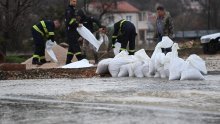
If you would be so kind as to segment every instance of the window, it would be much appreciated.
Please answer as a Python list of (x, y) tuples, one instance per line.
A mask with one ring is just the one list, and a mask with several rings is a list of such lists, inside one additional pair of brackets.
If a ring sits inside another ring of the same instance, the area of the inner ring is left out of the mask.
[(139, 21), (145, 21), (146, 19), (146, 13), (144, 12), (140, 12), (139, 15)]
[(141, 41), (145, 41), (145, 30), (139, 30), (139, 38)]
[(131, 21), (132, 20), (132, 16), (128, 15), (130, 16), (126, 16), (126, 20)]

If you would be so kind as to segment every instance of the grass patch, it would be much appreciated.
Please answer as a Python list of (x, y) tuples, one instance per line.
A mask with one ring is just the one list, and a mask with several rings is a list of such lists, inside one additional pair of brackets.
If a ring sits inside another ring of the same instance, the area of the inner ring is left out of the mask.
[(30, 56), (26, 56), (16, 55), (9, 55), (11, 56), (6, 56), (5, 61), (7, 63), (21, 63), (27, 60)]

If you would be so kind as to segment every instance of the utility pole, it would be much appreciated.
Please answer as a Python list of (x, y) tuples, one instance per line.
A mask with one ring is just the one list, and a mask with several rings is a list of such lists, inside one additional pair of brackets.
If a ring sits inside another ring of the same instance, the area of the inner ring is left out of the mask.
[(210, 0), (207, 0), (208, 10), (208, 30), (210, 30), (210, 13), (211, 15), (210, 11), (211, 7), (210, 9)]
[(84, 4), (83, 2), (84, 6), (84, 10), (86, 14), (87, 12), (87, 8), (88, 10), (87, 5), (87, 0), (84, 0)]

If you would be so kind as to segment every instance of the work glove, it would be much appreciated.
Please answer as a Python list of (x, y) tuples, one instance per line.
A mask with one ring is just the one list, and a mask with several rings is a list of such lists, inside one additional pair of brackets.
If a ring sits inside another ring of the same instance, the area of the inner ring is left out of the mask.
[(78, 27), (82, 27), (84, 25), (80, 23), (78, 26)]
[(120, 52), (121, 44), (122, 43), (116, 42), (113, 47), (115, 47), (113, 49), (114, 55), (116, 55)]
[(112, 44), (112, 49), (116, 48), (115, 47), (115, 44)]
[(57, 44), (54, 40), (54, 43), (52, 40), (48, 40), (46, 43), (46, 49), (52, 49), (53, 46)]

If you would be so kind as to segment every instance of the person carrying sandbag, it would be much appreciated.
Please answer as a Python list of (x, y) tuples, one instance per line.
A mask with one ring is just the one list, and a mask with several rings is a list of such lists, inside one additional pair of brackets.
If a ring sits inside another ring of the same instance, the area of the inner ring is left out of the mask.
[(37, 24), (32, 27), (32, 36), (35, 43), (35, 51), (33, 56), (32, 63), (33, 64), (41, 65), (47, 62), (45, 58), (45, 41), (49, 40), (49, 42), (50, 44), (54, 44), (54, 37), (55, 33), (54, 32), (55, 28), (59, 28), (60, 26), (61, 25), (59, 20), (53, 20), (55, 21), (47, 20), (42, 20)]
[[(103, 30), (101, 25), (100, 21), (91, 16), (89, 16), (85, 15), (84, 11), (83, 10), (79, 10), (77, 13), (77, 19), (79, 22), (80, 23), (84, 25), (82, 26), (85, 26), (90, 32), (94, 34), (95, 33), (99, 34), (99, 32), (101, 32)], [(89, 44), (89, 42), (84, 39), (81, 41), (83, 42), (82, 45), (82, 50), (85, 56), (86, 56), (87, 52), (86, 54), (87, 51), (89, 53), (91, 50), (91, 54), (92, 53), (94, 57), (95, 63), (98, 63), (98, 53), (96, 51), (95, 47), (93, 47), (93, 46)], [(95, 25), (96, 23), (96, 25), (99, 29), (97, 32), (95, 29), (94, 23)]]
[(82, 26), (82, 24), (80, 24), (76, 18), (77, 14), (76, 16), (78, 10), (76, 9), (77, 1), (78, 0), (71, 0), (69, 1), (70, 3), (67, 9), (66, 8), (65, 19), (66, 28), (67, 38), (69, 45), (68, 51), (66, 59), (66, 64), (72, 63), (70, 62), (72, 61), (74, 54), (78, 60), (81, 60), (85, 58), (84, 54), (83, 56), (82, 54), (78, 40), (80, 36), (78, 32), (77, 31), (77, 27)]
[(117, 42), (121, 43), (121, 46), (120, 51), (127, 50), (126, 47), (127, 49), (127, 45), (129, 42), (129, 51), (128, 49), (129, 55), (134, 55), (135, 51), (135, 40), (137, 33), (136, 34), (136, 29), (133, 23), (129, 21), (127, 21), (124, 19), (123, 19), (119, 21), (114, 24), (114, 32), (112, 38), (112, 48), (115, 48), (115, 44), (117, 39)]

